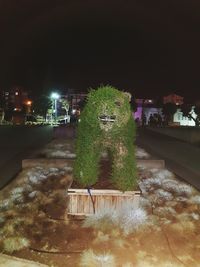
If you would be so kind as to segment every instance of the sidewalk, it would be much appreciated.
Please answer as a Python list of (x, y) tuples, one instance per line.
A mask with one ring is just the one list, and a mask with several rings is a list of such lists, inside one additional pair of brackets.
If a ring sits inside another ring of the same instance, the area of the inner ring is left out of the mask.
[(150, 153), (160, 158), (165, 160), (167, 168), (171, 170), (178, 176), (183, 179), (187, 182), (195, 187), (200, 191), (200, 148), (180, 140), (157, 133), (154, 132), (147, 128), (138, 129), (136, 141), (137, 145), (144, 148)]
[(22, 259), (11, 256), (10, 256), (3, 254), (0, 253), (0, 267), (47, 267), (47, 265), (42, 264), (35, 262)]

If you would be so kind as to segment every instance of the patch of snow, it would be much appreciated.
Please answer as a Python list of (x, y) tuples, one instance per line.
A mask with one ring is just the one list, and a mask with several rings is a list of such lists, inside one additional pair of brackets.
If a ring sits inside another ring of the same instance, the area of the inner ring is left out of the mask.
[(150, 179), (146, 179), (142, 180), (142, 183), (146, 188), (150, 188), (152, 186), (160, 186), (161, 184), (161, 180), (158, 178), (148, 178)]
[(169, 192), (166, 191), (162, 189), (159, 189), (155, 191), (155, 193), (157, 197), (162, 199), (166, 201), (169, 201), (173, 199), (173, 195)]
[(96, 255), (92, 249), (88, 249), (90, 250), (86, 250), (82, 253), (80, 261), (80, 266), (85, 267), (91, 266), (96, 267), (104, 266), (105, 267), (116, 267), (115, 259), (113, 255), (109, 253), (97, 254)]
[(62, 143), (58, 144), (54, 144), (54, 148), (56, 149), (60, 149), (66, 146), (64, 145), (66, 144), (60, 144)]
[(67, 156), (67, 158), (72, 159), (76, 158), (76, 154), (74, 153), (68, 153)]
[(84, 222), (84, 227), (88, 227), (101, 228), (101, 226), (108, 223), (115, 224), (116, 224), (118, 217), (118, 215), (115, 209), (113, 208), (111, 208), (107, 209), (103, 208), (99, 210), (101, 211), (95, 213), (90, 216), (86, 217), (85, 221)]
[(195, 213), (191, 213), (190, 215), (192, 219), (196, 220), (197, 222), (200, 218), (199, 214)]
[(10, 238), (6, 238), (3, 242), (4, 250), (7, 252), (11, 253), (15, 251), (17, 251), (29, 246), (30, 245), (30, 241), (28, 239), (21, 237), (8, 237)]
[(23, 187), (17, 187), (11, 191), (10, 197), (11, 201), (13, 201), (15, 204), (19, 203), (23, 203), (24, 199), (23, 195), (24, 189)]
[(132, 203), (127, 202), (123, 205), (120, 210), (110, 209), (105, 209), (103, 208), (98, 212), (97, 213), (87, 217), (86, 218), (83, 226), (86, 227), (93, 227), (99, 229), (109, 225), (109, 224), (117, 226), (122, 229), (125, 235), (129, 234), (134, 231), (135, 231), (142, 225), (146, 223), (147, 219), (147, 215), (146, 211), (142, 208), (137, 208), (133, 207)]
[(177, 189), (176, 188), (178, 185), (179, 184), (178, 181), (169, 179), (162, 181), (162, 187), (164, 190), (173, 192)]
[(143, 196), (147, 195), (147, 191), (145, 186), (144, 186), (142, 182), (139, 182), (139, 187), (142, 193), (142, 195), (145, 195)]
[(12, 203), (11, 199), (5, 199), (1, 201), (0, 202), (0, 211), (3, 211), (9, 209), (13, 203)]
[(145, 224), (147, 220), (147, 214), (145, 210), (141, 208), (135, 208), (130, 205), (124, 205), (121, 210), (121, 212), (119, 215), (119, 219), (120, 227), (123, 231), (125, 235), (127, 235), (137, 230), (140, 226)]
[(153, 173), (157, 179), (160, 179), (158, 180), (162, 181), (166, 179), (173, 179), (175, 178), (173, 173), (169, 171), (166, 169), (160, 169), (162, 170), (158, 170), (154, 172)]
[(38, 191), (34, 191), (30, 193), (29, 192), (28, 197), (33, 198), (35, 198), (38, 194), (39, 192)]
[(171, 215), (175, 216), (177, 214), (175, 210), (176, 209), (174, 209), (171, 207), (158, 207), (154, 209), (154, 213), (159, 216), (164, 216)]
[(12, 200), (15, 204), (19, 204), (24, 202), (24, 197), (21, 195), (15, 194), (17, 195), (12, 195), (10, 196), (11, 202)]
[(178, 202), (187, 202), (188, 200), (188, 198), (180, 196), (179, 196), (174, 199)]
[(192, 196), (189, 200), (189, 202), (193, 204), (197, 204), (200, 205), (200, 195), (194, 195), (196, 196)]
[(34, 185), (40, 184), (42, 181), (48, 178), (48, 176), (55, 175), (61, 175), (65, 173), (62, 173), (67, 171), (67, 169), (70, 170), (71, 170), (71, 166), (70, 169), (68, 167), (61, 169), (59, 169), (54, 167), (48, 168), (37, 167), (33, 168), (27, 173), (28, 179), (29, 182)]
[(153, 174), (157, 172), (161, 170), (160, 169), (154, 168), (153, 168), (149, 171)]
[(143, 159), (148, 159), (150, 156), (144, 149), (137, 147), (136, 148), (135, 154), (136, 158)]
[(29, 181), (33, 184), (36, 185), (42, 183), (40, 182), (47, 178), (47, 176), (35, 175), (37, 174), (33, 175), (32, 175), (28, 177)]
[(49, 168), (49, 172), (50, 174), (53, 173), (58, 173), (59, 171), (59, 169), (54, 167), (50, 167), (52, 168)]
[(22, 187), (17, 187), (11, 191), (12, 196), (13, 195), (18, 194), (22, 194), (24, 192), (24, 188)]
[(61, 151), (57, 150), (59, 151), (53, 151), (47, 155), (49, 159), (50, 158), (67, 158), (68, 152), (69, 151)]
[(182, 183), (179, 183), (177, 187), (175, 187), (175, 190), (174, 190), (176, 194), (181, 195), (187, 196), (188, 197), (192, 195), (193, 194), (193, 190), (192, 186)]

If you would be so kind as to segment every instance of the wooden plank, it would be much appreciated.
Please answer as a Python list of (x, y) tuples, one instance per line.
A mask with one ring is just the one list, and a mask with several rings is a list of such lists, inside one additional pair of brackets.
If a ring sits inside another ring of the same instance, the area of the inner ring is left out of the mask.
[(137, 167), (152, 168), (161, 169), (165, 168), (165, 161), (163, 160), (158, 160), (142, 159), (138, 159), (136, 160), (137, 166)]
[[(95, 208), (95, 212), (97, 212), (101, 210), (102, 209), (107, 209), (111, 208), (120, 209), (124, 203), (132, 203), (134, 207), (138, 207), (139, 203), (140, 191), (132, 191), (122, 192), (118, 190), (100, 189), (92, 189), (91, 192), (92, 198), (95, 204), (94, 203)], [(87, 189), (69, 189), (68, 192), (69, 199), (68, 214), (71, 215), (86, 215), (86, 216), (90, 215), (94, 213), (92, 201)]]
[(40, 158), (42, 159), (35, 158), (37, 159), (23, 159), (22, 162), (22, 169), (27, 168), (35, 167), (39, 166), (44, 167), (54, 167), (61, 168), (68, 167), (72, 167), (74, 161), (69, 159), (46, 159)]

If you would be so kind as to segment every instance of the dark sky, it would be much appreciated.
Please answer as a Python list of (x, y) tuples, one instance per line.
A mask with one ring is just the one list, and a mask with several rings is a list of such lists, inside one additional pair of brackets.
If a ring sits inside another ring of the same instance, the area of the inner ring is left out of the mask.
[(89, 87), (95, 87), (101, 84), (110, 84), (120, 89), (129, 91), (138, 97), (164, 95), (171, 92), (177, 93), (187, 97), (200, 98), (200, 0), (170, 0), (164, 1), (156, 0), (86, 0), (0, 0), (0, 88), (17, 84), (29, 87), (38, 91), (46, 87), (59, 88), (73, 88), (84, 92)]

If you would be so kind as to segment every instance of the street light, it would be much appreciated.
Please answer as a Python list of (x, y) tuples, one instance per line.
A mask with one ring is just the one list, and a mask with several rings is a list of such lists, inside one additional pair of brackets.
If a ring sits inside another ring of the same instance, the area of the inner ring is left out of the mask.
[(60, 95), (58, 93), (54, 92), (52, 92), (51, 97), (51, 98), (53, 101), (53, 107), (55, 115), (55, 122), (57, 119), (57, 101), (60, 97)]
[(27, 99), (26, 106), (27, 111), (26, 109), (28, 115), (29, 113), (30, 115), (31, 111), (32, 101), (28, 100)]

